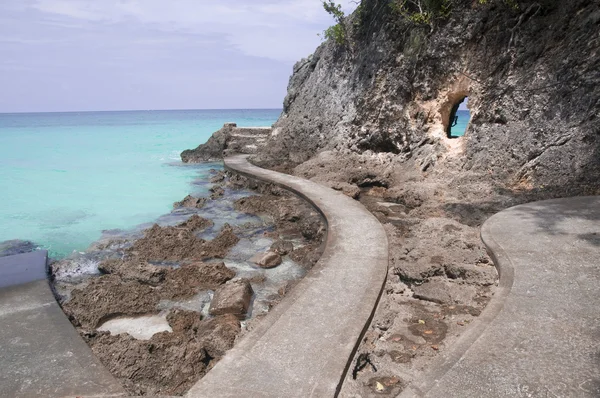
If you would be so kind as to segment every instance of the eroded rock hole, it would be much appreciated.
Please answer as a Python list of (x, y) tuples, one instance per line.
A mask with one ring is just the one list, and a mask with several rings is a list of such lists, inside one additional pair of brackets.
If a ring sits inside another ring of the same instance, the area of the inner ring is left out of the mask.
[(451, 110), (449, 121), (447, 129), (447, 138), (455, 138), (462, 137), (465, 133), (471, 117), (469, 109), (467, 108), (468, 102), (468, 97), (463, 97), (462, 99), (454, 104)]

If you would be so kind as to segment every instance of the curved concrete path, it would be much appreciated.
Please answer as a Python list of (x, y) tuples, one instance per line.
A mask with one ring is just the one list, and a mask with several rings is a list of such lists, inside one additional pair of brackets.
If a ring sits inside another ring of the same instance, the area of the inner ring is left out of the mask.
[(415, 381), (402, 393), (400, 397), (600, 397), (600, 197), (579, 197), (538, 202), (517, 206), (494, 215), (482, 226), (482, 238), (492, 255), (500, 273), (499, 290), (478, 320), (450, 351), (443, 354), (435, 367)]
[(96, 358), (64, 314), (56, 301), (48, 283), (46, 269), (47, 254), (44, 250), (35, 252), (0, 258), (0, 365), (2, 369), (0, 373), (0, 397), (22, 398), (81, 396), (100, 396), (111, 397), (126, 395), (121, 386)]
[(325, 251), (317, 264), (297, 286), (204, 377), (187, 394), (191, 397), (332, 397), (336, 395), (364, 330), (368, 326), (384, 285), (388, 264), (388, 249), (386, 233), (379, 221), (359, 203), (339, 192), (304, 179), (259, 168), (247, 163), (245, 155), (225, 158), (225, 167), (247, 176), (276, 184), (295, 192), (313, 204), (326, 217), (328, 232)]

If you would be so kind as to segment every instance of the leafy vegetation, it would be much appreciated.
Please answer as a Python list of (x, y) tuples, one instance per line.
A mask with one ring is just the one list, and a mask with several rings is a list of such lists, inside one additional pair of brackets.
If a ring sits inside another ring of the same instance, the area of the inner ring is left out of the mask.
[(433, 24), (436, 19), (442, 19), (446, 18), (450, 15), (452, 3), (451, 0), (395, 0), (390, 3), (391, 10), (412, 22), (418, 24), (428, 25), (433, 29)]
[(323, 0), (322, 2), (324, 10), (328, 13), (334, 18), (336, 24), (328, 28), (324, 31), (323, 35), (325, 39), (332, 39), (337, 43), (341, 45), (346, 43), (347, 39), (347, 34), (345, 25), (345, 21), (346, 17), (344, 13), (340, 4), (336, 4), (334, 1), (330, 0), (327, 1)]

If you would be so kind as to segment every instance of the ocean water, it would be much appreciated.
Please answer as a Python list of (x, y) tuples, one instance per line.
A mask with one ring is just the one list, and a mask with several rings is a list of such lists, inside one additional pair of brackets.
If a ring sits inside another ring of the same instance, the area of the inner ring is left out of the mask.
[(470, 110), (458, 110), (456, 114), (458, 118), (456, 126), (451, 128), (451, 135), (454, 137), (459, 137), (464, 135), (466, 131), (468, 124), (470, 120)]
[(226, 122), (236, 122), (240, 126), (266, 126), (274, 124), (281, 110), (186, 110), (182, 111), (152, 111), (0, 114), (0, 242), (14, 239), (31, 240), (38, 246), (49, 250), (52, 257), (62, 258), (75, 251), (82, 251), (101, 236), (103, 230), (128, 229), (154, 220), (171, 210), (173, 202), (180, 200), (188, 194), (207, 195), (205, 185), (193, 183), (208, 178), (209, 169), (223, 167), (219, 164), (187, 165), (181, 163), (179, 155), (184, 149), (193, 148), (205, 141)]

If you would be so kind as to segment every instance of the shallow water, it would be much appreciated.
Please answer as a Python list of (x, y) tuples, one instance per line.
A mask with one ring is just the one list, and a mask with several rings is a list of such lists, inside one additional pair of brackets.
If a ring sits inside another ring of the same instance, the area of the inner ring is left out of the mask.
[(241, 126), (269, 126), (276, 120), (281, 110), (201, 110), (197, 111), (160, 111), (6, 114), (0, 114), (0, 230), (0, 242), (13, 239), (31, 240), (38, 246), (49, 250), (52, 257), (61, 258), (75, 251), (82, 251), (101, 236), (103, 230), (127, 230), (143, 223), (153, 222), (157, 217), (169, 213), (173, 203), (190, 193), (197, 195), (206, 195), (208, 170), (219, 165), (184, 165), (178, 160), (181, 150), (195, 147), (208, 139), (211, 134), (226, 122), (235, 121)]

